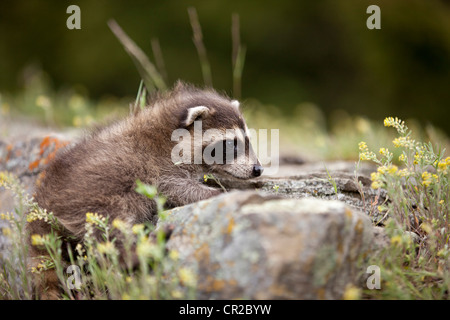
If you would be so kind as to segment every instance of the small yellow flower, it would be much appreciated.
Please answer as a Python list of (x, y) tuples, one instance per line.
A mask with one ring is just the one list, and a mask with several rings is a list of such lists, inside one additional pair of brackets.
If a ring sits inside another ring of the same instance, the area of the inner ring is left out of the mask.
[(131, 300), (131, 298), (129, 294), (125, 293), (122, 295), (122, 300)]
[(107, 242), (99, 243), (97, 244), (97, 248), (98, 252), (103, 254), (110, 255), (115, 255), (117, 254), (117, 250), (112, 242), (108, 241)]
[(440, 200), (438, 203), (441, 205), (445, 204), (444, 203), (444, 200)]
[(9, 237), (11, 234), (11, 229), (9, 228), (4, 228), (2, 229), (2, 233), (5, 237)]
[(359, 150), (362, 152), (367, 152), (368, 150), (367, 144), (363, 141), (362, 141), (357, 145), (359, 146)]
[(142, 224), (135, 224), (137, 225), (133, 225), (132, 230), (133, 233), (137, 235), (144, 231), (144, 225)]
[(182, 284), (189, 286), (195, 286), (197, 281), (196, 276), (190, 269), (186, 268), (182, 267), (184, 268), (180, 268), (179, 273), (179, 277)]
[(38, 208), (40, 209), (34, 209), (29, 212), (26, 218), (27, 222), (32, 222), (37, 220), (41, 220), (45, 222), (48, 222), (50, 219), (52, 214), (47, 212), (46, 209), (42, 209)]
[(129, 227), (127, 223), (120, 219), (117, 218), (113, 220), (112, 224), (113, 228), (114, 228), (122, 232), (125, 232), (129, 230)]
[(105, 221), (106, 219), (106, 218), (102, 216), (97, 213), (86, 213), (86, 222), (91, 225), (99, 225)]
[(424, 230), (427, 234), (428, 232), (428, 234), (432, 232), (432, 226), (431, 228), (430, 224), (426, 223), (422, 223), (420, 226), (422, 230)]
[(38, 106), (42, 108), (46, 109), (51, 107), (51, 101), (48, 97), (43, 95), (39, 95), (36, 99), (35, 104), (36, 102), (36, 106)]
[(395, 235), (397, 236), (393, 236), (391, 239), (391, 244), (394, 245), (398, 245), (402, 243), (402, 237), (399, 235)]
[(413, 172), (411, 172), (406, 168), (398, 171), (397, 172), (397, 176), (402, 177), (407, 177), (413, 174), (411, 173)]
[(384, 119), (384, 126), (389, 127), (394, 127), (400, 134), (404, 134), (406, 133), (408, 129), (404, 122), (396, 117), (395, 119), (392, 117), (388, 117)]
[(183, 294), (182, 291), (178, 290), (173, 290), (171, 293), (172, 297), (175, 299), (179, 299), (183, 298)]
[(426, 171), (422, 173), (422, 185), (426, 187), (430, 186), (430, 185), (432, 182), (433, 177), (432, 174), (431, 174)]
[(151, 242), (144, 240), (145, 241), (141, 241), (137, 244), (136, 251), (136, 252), (138, 256), (145, 259), (156, 255), (158, 250), (155, 244), (152, 244)]
[(386, 156), (389, 152), (389, 150), (385, 148), (380, 148), (379, 153), (384, 156)]
[(381, 188), (382, 186), (382, 184), (378, 182), (374, 182), (371, 184), (371, 188), (376, 190), (377, 189)]
[(394, 165), (391, 165), (387, 168), (387, 172), (392, 175), (393, 175), (398, 171), (398, 167)]
[(45, 243), (48, 239), (48, 237), (46, 236), (42, 236), (38, 234), (33, 234), (31, 237), (31, 244), (34, 246), (41, 246), (45, 245)]
[(208, 176), (205, 174), (203, 178), (204, 178), (204, 182), (207, 182), (208, 180)]
[(0, 213), (0, 219), (3, 220), (9, 221), (13, 220), (13, 216), (12, 213)]
[(350, 286), (347, 286), (343, 295), (343, 300), (356, 300), (360, 299), (361, 294), (361, 290), (358, 288), (352, 285), (348, 285)]
[(178, 251), (174, 250), (170, 250), (169, 255), (170, 259), (174, 260), (174, 261), (178, 260), (179, 256), (179, 255)]
[(450, 165), (450, 157), (447, 158), (447, 159), (439, 161), (439, 163), (437, 163), (437, 170), (439, 173), (443, 173), (445, 176), (448, 172), (448, 168)]

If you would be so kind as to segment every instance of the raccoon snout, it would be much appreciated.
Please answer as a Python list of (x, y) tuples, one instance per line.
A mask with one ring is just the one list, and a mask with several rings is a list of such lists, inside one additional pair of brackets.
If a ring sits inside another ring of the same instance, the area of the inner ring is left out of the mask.
[(254, 165), (253, 167), (252, 174), (254, 177), (259, 177), (263, 173), (264, 169), (262, 166), (258, 165)]

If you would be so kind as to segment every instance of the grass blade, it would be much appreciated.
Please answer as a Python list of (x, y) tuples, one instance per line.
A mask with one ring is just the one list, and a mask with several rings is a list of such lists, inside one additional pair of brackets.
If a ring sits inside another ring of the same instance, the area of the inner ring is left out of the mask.
[(148, 90), (151, 91), (155, 89), (164, 90), (168, 89), (162, 77), (154, 65), (147, 56), (136, 44), (123, 30), (117, 23), (115, 20), (108, 21), (108, 25), (112, 31), (124, 47), (127, 52), (130, 56), (135, 64)]
[(197, 13), (195, 8), (191, 7), (188, 10), (190, 21), (193, 31), (193, 41), (196, 47), (199, 56), (201, 67), (202, 72), (205, 85), (213, 87), (211, 72), (211, 67), (207, 56), (206, 49), (204, 45), (203, 40), (202, 30), (199, 21)]

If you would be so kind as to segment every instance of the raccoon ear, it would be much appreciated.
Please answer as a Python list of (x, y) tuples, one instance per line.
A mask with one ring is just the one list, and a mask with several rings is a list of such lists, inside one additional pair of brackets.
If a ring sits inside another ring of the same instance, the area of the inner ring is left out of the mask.
[(190, 108), (189, 107), (187, 115), (184, 121), (184, 124), (186, 127), (190, 125), (195, 121), (199, 119), (203, 119), (204, 118), (209, 114), (210, 110), (208, 107), (202, 106), (198, 106)]
[(231, 105), (237, 109), (239, 109), (240, 105), (239, 101), (237, 100), (232, 100), (231, 103)]

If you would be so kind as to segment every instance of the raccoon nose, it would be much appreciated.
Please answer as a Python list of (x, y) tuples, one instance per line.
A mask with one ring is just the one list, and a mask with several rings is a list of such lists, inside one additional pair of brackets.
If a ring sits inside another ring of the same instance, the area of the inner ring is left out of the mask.
[(259, 177), (263, 173), (264, 169), (262, 166), (258, 165), (254, 165), (253, 168), (252, 175), (255, 177)]

